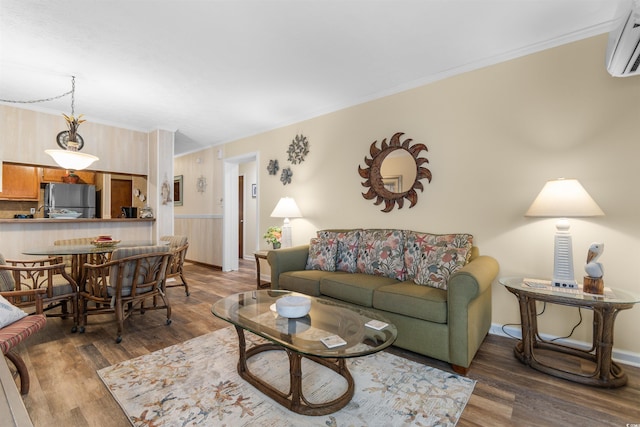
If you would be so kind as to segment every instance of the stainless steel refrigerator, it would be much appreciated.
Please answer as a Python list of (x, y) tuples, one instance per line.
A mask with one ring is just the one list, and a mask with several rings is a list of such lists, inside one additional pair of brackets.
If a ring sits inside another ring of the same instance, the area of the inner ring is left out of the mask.
[(72, 211), (81, 213), (80, 218), (96, 218), (96, 191), (94, 185), (76, 184), (66, 184), (50, 183), (45, 186), (44, 201), (44, 217), (50, 217), (50, 213), (62, 210)]

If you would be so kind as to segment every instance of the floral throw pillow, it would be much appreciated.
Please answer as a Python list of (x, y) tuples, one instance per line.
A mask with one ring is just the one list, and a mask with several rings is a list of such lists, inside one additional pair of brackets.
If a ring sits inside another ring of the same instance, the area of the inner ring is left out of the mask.
[(357, 271), (361, 273), (369, 274), (388, 277), (400, 280), (405, 280), (404, 253), (404, 234), (402, 230), (363, 230), (360, 237), (360, 241), (357, 258)]
[(441, 246), (435, 246), (428, 249), (424, 258), (421, 259), (417, 266), (414, 282), (419, 285), (424, 285), (445, 290), (447, 289), (448, 281), (451, 275), (464, 266), (468, 250), (465, 248), (460, 248)]
[(306, 269), (309, 270), (335, 271), (336, 265), (336, 255), (338, 246), (336, 239), (330, 238), (312, 238), (310, 242), (308, 259), (307, 260)]
[(336, 269), (335, 271), (342, 271), (350, 273), (354, 273), (357, 272), (357, 262), (358, 248), (360, 236), (360, 229), (355, 230), (341, 231), (336, 231), (322, 230), (317, 232), (318, 238), (332, 238), (337, 240)]
[(424, 260), (434, 248), (453, 248), (466, 249), (464, 261), (463, 265), (467, 263), (471, 254), (471, 250), (473, 243), (473, 236), (469, 234), (444, 234), (440, 235), (411, 231), (406, 231), (405, 251), (405, 255), (404, 259), (407, 277), (407, 281), (415, 278), (418, 266), (422, 260)]

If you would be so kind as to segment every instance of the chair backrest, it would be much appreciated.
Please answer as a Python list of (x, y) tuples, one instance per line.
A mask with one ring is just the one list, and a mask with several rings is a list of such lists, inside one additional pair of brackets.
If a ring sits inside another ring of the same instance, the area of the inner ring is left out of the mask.
[(188, 242), (182, 246), (178, 247), (172, 247), (171, 249), (173, 256), (170, 262), (168, 269), (168, 275), (171, 276), (182, 273), (184, 263), (189, 245)]
[(0, 253), (0, 292), (11, 292), (14, 296), (20, 293), (19, 298), (14, 299), (12, 303), (21, 307), (32, 306), (37, 303), (34, 292), (44, 291), (43, 298), (50, 298), (76, 292), (76, 283), (64, 270), (64, 266), (58, 258), (44, 258), (28, 260), (7, 260)]
[[(13, 291), (15, 288), (15, 281), (13, 276), (10, 271), (4, 270), (0, 270), (0, 292), (5, 291)], [(6, 265), (6, 260), (3, 254), (0, 253), (0, 265)]]
[(173, 253), (167, 251), (167, 246), (143, 246), (137, 247), (117, 248), (111, 255), (111, 265), (109, 273), (109, 285), (112, 293), (116, 293), (119, 288), (123, 295), (135, 295), (152, 291), (161, 285), (165, 279), (168, 263)]
[(187, 236), (179, 235), (175, 235), (171, 236), (162, 236), (159, 241), (165, 241), (169, 242), (169, 246), (174, 249), (186, 245), (188, 241), (188, 237)]
[(54, 241), (54, 245), (59, 246), (60, 246), (67, 245), (65, 246), (74, 245), (90, 245), (92, 241), (96, 240), (96, 238), (94, 237), (82, 237), (84, 238), (63, 239)]
[[(63, 239), (54, 241), (54, 246), (69, 246), (90, 245), (97, 237), (83, 237), (81, 238)], [(61, 258), (67, 267), (71, 267), (73, 257), (69, 255), (62, 255)], [(96, 254), (90, 254), (89, 258), (90, 262), (100, 262), (100, 260), (108, 260), (108, 257), (105, 259), (99, 257), (95, 257)]]

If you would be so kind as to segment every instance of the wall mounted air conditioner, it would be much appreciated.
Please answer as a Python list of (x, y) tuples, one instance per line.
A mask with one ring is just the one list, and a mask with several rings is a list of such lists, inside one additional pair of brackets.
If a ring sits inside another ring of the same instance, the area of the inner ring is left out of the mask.
[(619, 28), (610, 33), (609, 38), (606, 55), (606, 64), (608, 72), (613, 76), (620, 77), (630, 76), (640, 74), (640, 0), (634, 0), (630, 11)]

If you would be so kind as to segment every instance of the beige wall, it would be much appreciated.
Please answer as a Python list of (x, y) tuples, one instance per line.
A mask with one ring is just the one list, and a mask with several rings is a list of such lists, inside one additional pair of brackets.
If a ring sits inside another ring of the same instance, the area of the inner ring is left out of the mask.
[[(610, 78), (603, 64), (607, 36), (603, 35), (440, 81), (419, 88), (225, 145), (225, 155), (231, 157), (254, 151), (260, 152), (260, 222), (262, 230), (281, 221), (268, 217), (280, 196), (294, 196), (305, 218), (292, 220), (294, 244), (306, 243), (317, 229), (332, 227), (393, 227), (441, 233), (450, 232), (471, 232), (482, 253), (492, 255), (501, 263), (501, 276), (516, 275), (549, 276), (552, 272), (554, 220), (525, 218), (524, 213), (547, 180), (563, 177), (578, 178), (606, 213), (603, 218), (572, 220), (575, 271), (577, 277), (582, 277), (587, 248), (592, 241), (603, 241), (607, 247), (601, 259), (605, 267), (605, 285), (640, 293), (635, 266), (640, 259), (640, 200), (633, 190), (640, 180), (637, 160), (640, 156), (640, 77)], [(400, 130), (417, 143), (427, 144), (432, 183), (423, 182), (425, 186), (416, 206), (386, 213), (363, 198), (358, 165), (363, 165), (371, 142), (389, 137)], [(310, 153), (304, 163), (291, 166), (294, 173), (291, 185), (282, 186), (278, 176), (269, 176), (266, 169), (269, 159), (278, 159), (281, 167), (287, 167), (286, 148), (297, 133), (302, 133), (310, 140)], [(615, 350), (640, 354), (637, 326), (640, 322), (640, 306), (622, 312), (616, 320)], [(540, 320), (542, 330), (560, 337), (568, 334), (579, 318), (576, 309), (550, 305)], [(516, 298), (496, 283), (493, 298), (493, 323), (520, 323)], [(582, 342), (590, 339), (591, 312), (572, 337)]]

